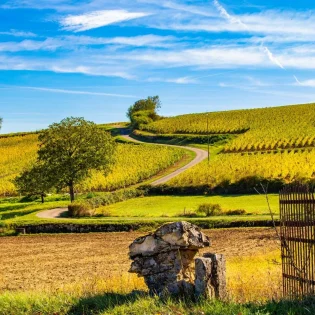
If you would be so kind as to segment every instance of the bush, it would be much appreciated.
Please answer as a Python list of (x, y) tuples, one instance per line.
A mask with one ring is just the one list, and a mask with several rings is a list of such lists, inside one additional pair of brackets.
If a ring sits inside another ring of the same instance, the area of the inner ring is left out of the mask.
[[(148, 191), (147, 186), (142, 186), (138, 188), (133, 188), (122, 190), (117, 191), (99, 196), (89, 198), (84, 201), (77, 201), (73, 203), (68, 206), (69, 215), (73, 217), (79, 217), (90, 216), (94, 215), (95, 209), (100, 207), (105, 206), (119, 202), (138, 197), (147, 195)], [(109, 212), (102, 216), (110, 216)]]
[(222, 209), (220, 205), (219, 204), (215, 204), (205, 203), (198, 206), (197, 213), (201, 213), (208, 217), (209, 216), (213, 216), (222, 214)]
[(68, 210), (69, 216), (74, 217), (83, 217), (92, 216), (94, 213), (94, 209), (91, 203), (90, 203), (86, 201), (79, 201), (75, 202), (71, 203), (73, 204), (68, 205)]
[(93, 192), (89, 192), (86, 197), (88, 199), (90, 199), (96, 196), (95, 195)]
[(234, 210), (229, 210), (224, 213), (227, 215), (245, 215), (246, 213), (247, 212), (243, 209), (238, 209)]
[(4, 222), (1, 220), (2, 218), (1, 214), (0, 216), (0, 231), (1, 233), (1, 229), (5, 227), (6, 226)]

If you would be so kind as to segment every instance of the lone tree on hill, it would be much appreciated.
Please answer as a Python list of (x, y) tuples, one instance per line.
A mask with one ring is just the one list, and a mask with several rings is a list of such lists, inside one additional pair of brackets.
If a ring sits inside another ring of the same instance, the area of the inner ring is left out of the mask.
[(113, 156), (115, 148), (115, 143), (111, 135), (98, 127), (95, 123), (79, 118), (70, 117), (63, 120), (59, 123), (54, 123), (41, 133), (39, 137), (40, 145), (38, 152), (38, 163), (45, 167), (45, 177), (51, 179), (49, 182), (53, 183), (53, 186), (59, 189), (66, 187), (69, 188), (71, 203), (74, 199), (74, 185), (86, 178), (90, 173), (91, 170), (102, 170), (105, 174), (109, 171), (113, 161)]
[(25, 171), (17, 177), (15, 178), (14, 183), (20, 193), (29, 196), (40, 196), (43, 204), (44, 202), (44, 198), (48, 192), (52, 189), (55, 181), (47, 171), (48, 171), (45, 165), (35, 165), (30, 169)]
[(140, 128), (141, 130), (142, 125), (144, 125), (159, 119), (160, 118), (158, 114), (157, 113), (158, 109), (161, 108), (161, 103), (159, 97), (160, 96), (156, 96), (150, 97), (150, 95), (147, 99), (143, 99), (136, 101), (133, 105), (129, 107), (127, 112), (127, 116), (130, 120), (133, 128)]

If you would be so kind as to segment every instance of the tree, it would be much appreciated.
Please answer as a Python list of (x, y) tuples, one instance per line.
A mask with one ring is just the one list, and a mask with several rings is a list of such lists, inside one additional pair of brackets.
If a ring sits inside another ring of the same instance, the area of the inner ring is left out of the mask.
[(142, 126), (141, 125), (150, 123), (151, 122), (159, 119), (159, 115), (157, 113), (158, 109), (161, 108), (161, 103), (159, 97), (160, 96), (156, 96), (150, 97), (150, 95), (147, 99), (143, 99), (136, 101), (133, 105), (129, 107), (127, 112), (127, 116), (130, 120), (134, 128), (138, 128)]
[(0, 128), (1, 130), (3, 120), (0, 116)]
[(29, 196), (40, 196), (43, 204), (44, 202), (44, 198), (48, 192), (52, 189), (54, 183), (54, 179), (51, 174), (47, 173), (47, 168), (43, 165), (34, 165), (33, 167), (25, 171), (17, 177), (15, 178), (14, 183), (20, 193)]
[(54, 185), (59, 189), (66, 187), (69, 188), (71, 203), (74, 199), (74, 185), (89, 176), (91, 170), (102, 170), (105, 174), (109, 171), (113, 161), (113, 156), (115, 148), (115, 143), (110, 134), (104, 131), (92, 122), (79, 118), (70, 117), (63, 120), (59, 123), (55, 123), (51, 125), (39, 135), (40, 147), (38, 154), (38, 162), (43, 164), (46, 168), (45, 172), (49, 177), (54, 179)]

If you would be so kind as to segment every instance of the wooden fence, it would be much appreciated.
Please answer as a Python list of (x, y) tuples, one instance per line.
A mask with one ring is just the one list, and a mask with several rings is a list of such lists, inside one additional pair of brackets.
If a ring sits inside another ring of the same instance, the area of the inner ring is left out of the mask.
[(307, 295), (313, 295), (315, 291), (315, 204), (314, 193), (312, 193), (307, 185), (294, 184), (286, 187), (279, 193), (280, 207), (280, 229), (281, 247), (282, 261), (283, 283), (283, 292), (285, 297), (290, 298), (300, 298)]

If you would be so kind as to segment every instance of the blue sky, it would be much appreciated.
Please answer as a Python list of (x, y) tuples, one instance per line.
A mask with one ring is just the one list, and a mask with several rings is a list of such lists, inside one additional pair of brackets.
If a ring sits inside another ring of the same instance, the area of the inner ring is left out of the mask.
[(148, 96), (159, 95), (162, 102), (161, 115), (173, 115), (185, 113), (271, 106), (311, 102), (315, 101), (315, 14), (315, 2), (302, 0), (297, 1), (249, 0), (180, 1), (170, 0), (92, 0), (88, 1), (44, 0), (1, 0), (0, 8), (0, 115), (3, 119), (2, 133), (40, 129), (67, 116), (82, 116), (97, 123), (124, 121), (127, 108), (137, 100)]

